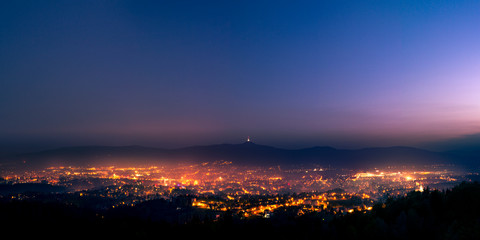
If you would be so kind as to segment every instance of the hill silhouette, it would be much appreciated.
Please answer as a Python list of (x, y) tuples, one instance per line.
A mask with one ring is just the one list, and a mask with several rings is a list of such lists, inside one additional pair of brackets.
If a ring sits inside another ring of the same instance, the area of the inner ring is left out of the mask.
[(249, 142), (238, 144), (222, 144), (202, 146), (196, 146), (174, 149), (167, 149), (137, 146), (89, 146), (67, 147), (19, 155), (11, 159), (13, 163), (20, 163), (26, 166), (36, 168), (60, 165), (66, 166), (125, 165), (151, 165), (160, 164), (167, 165), (171, 164), (209, 162), (221, 160), (230, 161), (234, 164), (243, 165), (268, 166), (290, 166), (307, 165), (330, 166), (338, 168), (366, 168), (392, 166), (420, 166), (436, 164), (458, 164), (459, 157), (449, 153), (434, 152), (416, 148), (399, 146), (379, 148), (369, 148), (353, 150), (338, 149), (330, 147), (315, 147), (299, 149), (286, 149), (257, 144)]

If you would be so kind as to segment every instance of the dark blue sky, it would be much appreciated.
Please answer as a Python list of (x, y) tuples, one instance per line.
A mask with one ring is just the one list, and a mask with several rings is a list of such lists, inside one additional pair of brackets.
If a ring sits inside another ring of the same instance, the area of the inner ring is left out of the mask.
[(352, 1), (0, 1), (0, 142), (60, 145), (95, 144), (120, 145), (136, 144), (168, 147), (242, 141), (249, 135), (257, 142), (285, 147), (304, 147), (318, 145), (355, 148), (369, 146), (414, 145), (480, 133), (480, 1)]

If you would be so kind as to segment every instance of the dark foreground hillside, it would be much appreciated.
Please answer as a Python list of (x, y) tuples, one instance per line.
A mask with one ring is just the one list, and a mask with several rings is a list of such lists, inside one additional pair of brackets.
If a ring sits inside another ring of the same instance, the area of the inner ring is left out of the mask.
[(367, 213), (355, 213), (326, 219), (321, 213), (297, 216), (295, 211), (274, 215), (269, 219), (258, 218), (242, 219), (235, 218), (227, 214), (220, 219), (213, 220), (212, 215), (205, 213), (199, 213), (185, 224), (165, 220), (172, 218), (178, 208), (185, 204), (165, 201), (147, 202), (134, 207), (101, 211), (91, 210), (63, 204), (59, 202), (23, 201), (13, 201), (4, 199), (0, 200), (0, 224), (4, 234), (26, 237), (30, 236), (55, 238), (74, 237), (128, 237), (158, 239), (174, 238), (179, 239), (197, 239), (201, 238), (212, 239), (480, 239), (480, 183), (463, 183), (446, 192), (435, 191), (413, 192), (402, 198), (390, 199), (385, 202), (375, 205), (372, 211)]
[(350, 238), (367, 237), (373, 239), (380, 239), (384, 238), (397, 239), (480, 239), (480, 184), (477, 182), (473, 183), (463, 183), (450, 190), (444, 192), (436, 191), (412, 192), (405, 197), (387, 200), (385, 204), (377, 204), (369, 214), (355, 214), (340, 218), (332, 222), (331, 226), (334, 226), (337, 236), (343, 238)]

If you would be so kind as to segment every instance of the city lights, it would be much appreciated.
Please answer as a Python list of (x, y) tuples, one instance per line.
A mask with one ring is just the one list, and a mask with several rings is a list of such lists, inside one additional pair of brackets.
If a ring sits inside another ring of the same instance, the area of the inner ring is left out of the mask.
[[(328, 211), (336, 214), (371, 211), (374, 203), (387, 197), (402, 196), (412, 190), (423, 192), (425, 186), (440, 189), (455, 185), (460, 180), (466, 180), (460, 175), (447, 169), (442, 169), (438, 166), (432, 166), (424, 171), (400, 169), (374, 169), (370, 171), (358, 171), (315, 167), (309, 168), (251, 167), (233, 165), (230, 161), (215, 161), (217, 162), (172, 166), (119, 167), (113, 166), (78, 167), (64, 166), (52, 167), (38, 171), (5, 174), (4, 180), (12, 184), (29, 183), (44, 183), (64, 187), (69, 194), (76, 194), (80, 197), (96, 197), (112, 199), (113, 203), (110, 207), (131, 206), (145, 201), (157, 199), (173, 199), (179, 196), (188, 196), (192, 198), (190, 206), (196, 208), (219, 212), (231, 211), (244, 217), (272, 217), (276, 212), (294, 208), (298, 215), (314, 212)], [(31, 198), (32, 196), (17, 194), (14, 199)]]

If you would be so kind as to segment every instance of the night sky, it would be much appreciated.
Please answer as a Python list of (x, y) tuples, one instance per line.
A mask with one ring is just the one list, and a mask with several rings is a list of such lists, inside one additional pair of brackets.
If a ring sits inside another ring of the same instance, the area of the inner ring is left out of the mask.
[(5, 1), (0, 1), (0, 145), (36, 145), (48, 147), (77, 145), (142, 145), (168, 148), (221, 143), (241, 143), (249, 136), (257, 143), (289, 148), (328, 145), (343, 148), (400, 145), (418, 146), (422, 144), (480, 134), (480, 1), (474, 1), (233, 1)]

